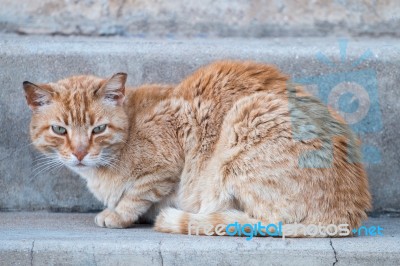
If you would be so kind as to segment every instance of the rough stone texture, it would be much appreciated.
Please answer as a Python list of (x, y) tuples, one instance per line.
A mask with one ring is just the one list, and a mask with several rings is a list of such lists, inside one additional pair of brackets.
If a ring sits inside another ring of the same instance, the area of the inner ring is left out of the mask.
[(332, 265), (397, 265), (400, 258), (400, 218), (370, 218), (366, 226), (379, 226), (383, 228), (383, 236), (366, 236), (338, 239), (308, 239), (254, 238), (248, 241), (240, 237), (217, 237), (178, 235), (159, 233), (154, 231), (148, 226), (142, 225), (129, 229), (106, 229), (96, 227), (93, 221), (95, 214), (53, 214), (37, 212), (33, 213), (0, 213), (0, 264), (4, 266), (11, 265), (191, 265)]
[[(155, 82), (168, 83), (177, 83), (185, 76), (200, 66), (216, 59), (249, 59), (276, 64), (298, 81), (316, 76), (318, 83), (333, 86), (343, 78), (350, 79), (356, 78), (370, 93), (371, 107), (377, 102), (378, 106), (372, 114), (382, 114), (354, 125), (364, 144), (374, 145), (380, 152), (380, 156), (367, 150), (366, 160), (372, 162), (367, 165), (374, 202), (374, 213), (383, 212), (400, 213), (400, 166), (398, 162), (400, 148), (398, 115), (400, 111), (400, 91), (398, 87), (400, 83), (400, 46), (397, 40), (387, 39), (374, 40), (370, 39), (349, 40), (346, 58), (342, 60), (337, 39), (316, 38), (300, 39), (289, 38), (248, 40), (239, 39), (207, 40), (145, 40), (114, 38), (105, 39), (30, 37), (0, 36), (0, 125), (0, 210), (94, 211), (102, 207), (88, 192), (83, 181), (64, 168), (39, 172), (37, 159), (38, 155), (29, 144), (28, 129), (30, 112), (25, 103), (22, 87), (23, 80), (35, 82), (48, 82), (76, 74), (94, 74), (106, 77), (121, 71), (128, 72), (128, 83), (132, 85)], [(369, 49), (372, 56), (354, 67), (360, 56)], [(322, 56), (319, 51), (336, 64), (322, 63)], [(307, 88), (316, 93), (323, 86), (308, 85)]]
[(300, 0), (232, 0), (216, 1), (212, 0), (198, 1), (194, 0), (186, 1), (130, 0), (104, 0), (100, 1), (86, 0), (79, 1), (63, 0), (56, 1), (52, 0), (33, 1), (15, 0), (0, 0), (0, 32), (28, 34), (75, 35), (107, 36), (111, 35), (180, 37), (184, 36), (207, 37), (256, 37), (281, 36), (400, 36), (400, 3), (396, 0), (373, 1), (359, 0), (314, 1)]

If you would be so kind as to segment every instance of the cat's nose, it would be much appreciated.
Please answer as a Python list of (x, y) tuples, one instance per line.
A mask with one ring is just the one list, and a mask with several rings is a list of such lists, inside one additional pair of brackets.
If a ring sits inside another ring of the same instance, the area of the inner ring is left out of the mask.
[(73, 152), (73, 155), (80, 161), (82, 161), (84, 157), (88, 154), (87, 150), (77, 150)]

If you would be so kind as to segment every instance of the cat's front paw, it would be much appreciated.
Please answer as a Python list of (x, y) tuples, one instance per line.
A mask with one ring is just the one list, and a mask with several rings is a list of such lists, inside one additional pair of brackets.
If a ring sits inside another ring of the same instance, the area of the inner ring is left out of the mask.
[(122, 218), (118, 213), (109, 209), (104, 210), (95, 216), (95, 222), (98, 226), (102, 227), (113, 228), (127, 228), (131, 226), (133, 222), (127, 221), (128, 220)]

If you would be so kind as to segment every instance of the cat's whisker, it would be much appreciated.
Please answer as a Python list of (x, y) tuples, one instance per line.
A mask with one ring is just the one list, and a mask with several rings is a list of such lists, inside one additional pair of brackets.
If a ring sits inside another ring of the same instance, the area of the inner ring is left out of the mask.
[(55, 160), (58, 158), (56, 157), (44, 157), (40, 158), (37, 158), (33, 160), (34, 163), (38, 163), (44, 161), (51, 160)]
[(36, 155), (34, 159), (45, 158), (50, 158), (57, 157), (53, 154), (39, 154), (37, 155)]
[(39, 155), (35, 156), (34, 160), (42, 158), (48, 158), (51, 156), (44, 154)]
[(110, 167), (114, 170), (118, 172), (122, 172), (125, 175), (129, 175), (129, 173), (128, 169), (124, 167), (121, 161), (114, 156), (112, 155), (107, 155), (109, 154), (102, 156), (103, 161), (103, 165), (104, 164)]
[(35, 163), (40, 162), (46, 160), (57, 160), (58, 158), (57, 156), (53, 156), (45, 155), (47, 156), (42, 156), (34, 159), (33, 162)]
[(127, 145), (128, 145), (128, 142), (122, 139), (120, 139), (116, 141), (121, 142)]
[(35, 178), (40, 174), (46, 171), (51, 170), (51, 169), (56, 167), (58, 166), (62, 166), (63, 164), (61, 162), (57, 161), (58, 162), (53, 162), (50, 164), (43, 167), (40, 171), (35, 174), (33, 178)]
[(63, 168), (64, 166), (65, 168), (65, 165), (61, 163), (62, 164), (60, 164), (53, 169), (55, 170), (59, 170)]
[(58, 163), (58, 160), (53, 160), (49, 161), (46, 161), (39, 164), (35, 165), (36, 166), (33, 170), (33, 172), (34, 172), (42, 168), (42, 167), (46, 167), (48, 165), (55, 164), (53, 163)]
[(26, 149), (28, 147), (34, 145), (34, 142), (33, 142), (26, 144), (18, 148), (18, 150)]
[(36, 162), (34, 163), (39, 162), (45, 160), (51, 160), (56, 159), (54, 160), (58, 159), (58, 156), (52, 155), (45, 155), (43, 156), (38, 156), (37, 158), (33, 159), (33, 162)]
[(43, 162), (40, 164), (35, 165), (35, 169), (34, 167), (33, 171), (37, 171), (36, 170), (41, 168), (42, 167), (43, 167), (52, 163), (55, 163), (55, 161), (45, 161), (47, 162)]

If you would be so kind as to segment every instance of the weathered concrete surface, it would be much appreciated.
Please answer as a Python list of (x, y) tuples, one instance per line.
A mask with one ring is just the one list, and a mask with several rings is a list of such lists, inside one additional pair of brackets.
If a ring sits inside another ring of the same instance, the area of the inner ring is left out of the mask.
[[(108, 39), (20, 37), (10, 36), (0, 36), (0, 134), (0, 210), (22, 210), (91, 211), (100, 209), (101, 205), (87, 192), (84, 182), (65, 168), (39, 172), (38, 165), (38, 155), (29, 144), (28, 129), (30, 112), (25, 103), (22, 87), (22, 81), (43, 82), (53, 81), (75, 74), (94, 74), (102, 76), (109, 76), (117, 72), (123, 71), (128, 73), (128, 83), (132, 85), (155, 82), (168, 83), (175, 83), (200, 66), (216, 59), (249, 59), (276, 64), (296, 80), (311, 80), (307, 77), (318, 77), (314, 81), (321, 84), (306, 86), (312, 91), (329, 92), (338, 83), (343, 84), (343, 78), (358, 82), (366, 89), (370, 102), (370, 108), (375, 107), (374, 112), (355, 126), (364, 144), (372, 145), (378, 150), (378, 154), (367, 150), (366, 157), (372, 163), (367, 165), (374, 202), (374, 212), (400, 212), (400, 165), (398, 161), (400, 148), (398, 115), (400, 111), (400, 89), (400, 45), (397, 39), (367, 39), (349, 40), (346, 58), (342, 60), (337, 39), (296, 39), (292, 38), (247, 40), (239, 39), (209, 40), (143, 40), (114, 38)], [(356, 66), (353, 66), (364, 52), (369, 49), (372, 55)], [(323, 56), (319, 52), (325, 54), (333, 63), (324, 63)], [(321, 93), (323, 100), (330, 98)]]
[(316, 1), (298, 0), (251, 0), (247, 1), (233, 0), (215, 1), (211, 0), (197, 1), (117, 0), (105, 0), (101, 1), (83, 0), (79, 1), (59, 0), (26, 1), (22, 0), (0, 0), (0, 32), (28, 34), (75, 35), (100, 36), (98, 35), (151, 36), (180, 37), (184, 36), (207, 37), (256, 37), (287, 36), (400, 36), (400, 3), (396, 0), (374, 1), (359, 1), (344, 0), (328, 1), (320, 0)]
[(37, 212), (33, 213), (0, 213), (0, 264), (4, 266), (11, 265), (191, 265), (342, 265), (397, 265), (400, 258), (400, 218), (371, 218), (365, 225), (370, 226), (381, 226), (383, 230), (383, 236), (364, 236), (340, 239), (308, 239), (254, 238), (249, 241), (239, 237), (213, 237), (178, 235), (159, 233), (152, 230), (149, 226), (139, 225), (135, 228), (129, 229), (107, 229), (96, 227), (93, 221), (95, 214), (54, 214)]

